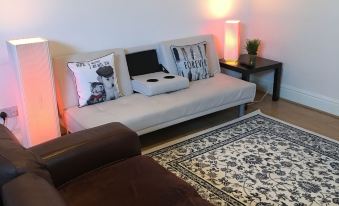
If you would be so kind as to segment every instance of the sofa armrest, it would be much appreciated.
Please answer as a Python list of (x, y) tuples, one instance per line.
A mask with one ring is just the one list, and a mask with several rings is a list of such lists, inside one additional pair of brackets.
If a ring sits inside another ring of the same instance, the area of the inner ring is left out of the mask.
[(31, 151), (40, 156), (45, 163), (52, 177), (53, 181), (56, 186), (59, 186), (69, 181), (78, 176), (107, 164), (112, 163), (134, 156), (141, 154), (139, 138), (136, 133), (120, 123), (110, 123), (105, 125), (104, 125), (63, 136), (58, 138), (31, 148)]
[(2, 187), (2, 191), (3, 205), (6, 206), (24, 206), (22, 205), (29, 206), (45, 205), (54, 206), (66, 206), (66, 204), (62, 198), (57, 190), (49, 183), (44, 179), (38, 176), (31, 173), (27, 173), (14, 179), (7, 183)]

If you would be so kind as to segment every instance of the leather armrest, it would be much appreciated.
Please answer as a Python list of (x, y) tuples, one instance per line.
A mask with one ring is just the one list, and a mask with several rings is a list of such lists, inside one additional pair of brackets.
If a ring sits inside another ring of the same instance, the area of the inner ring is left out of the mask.
[(56, 186), (59, 186), (69, 181), (78, 176), (107, 164), (112, 163), (134, 156), (141, 154), (139, 137), (136, 133), (120, 123), (110, 123), (105, 125), (104, 125), (63, 136), (58, 138), (31, 148), (31, 151), (40, 156), (45, 163), (52, 177), (53, 181)]
[(27, 173), (16, 178), (5, 184), (2, 188), (3, 206), (35, 206), (39, 205), (58, 206), (66, 206), (66, 204), (56, 189), (49, 183), (44, 179), (38, 176), (31, 173)]

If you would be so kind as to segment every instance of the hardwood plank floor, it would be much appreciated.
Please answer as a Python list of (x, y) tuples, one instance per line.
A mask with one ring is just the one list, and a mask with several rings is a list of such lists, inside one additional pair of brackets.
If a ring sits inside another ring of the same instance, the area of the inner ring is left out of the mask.
[[(262, 102), (249, 106), (247, 113), (260, 109), (262, 112), (271, 116), (309, 130), (323, 135), (337, 140), (339, 141), (339, 117), (335, 117), (334, 115), (330, 115), (326, 113), (309, 108), (303, 106), (298, 104), (287, 101), (282, 99), (278, 101), (274, 102), (271, 101), (271, 96), (267, 96)], [(258, 95), (263, 95), (260, 91)]]
[[(308, 108), (282, 99), (273, 103), (269, 94), (260, 102), (248, 105), (247, 113), (249, 113), (259, 109), (264, 113), (271, 116), (323, 135), (339, 141), (339, 117), (332, 116), (325, 113)], [(202, 117), (179, 124), (141, 136), (141, 142), (143, 150), (160, 145), (165, 143), (197, 132), (229, 121), (238, 117), (236, 108), (232, 108)], [(260, 99), (264, 94), (258, 90), (256, 99)]]

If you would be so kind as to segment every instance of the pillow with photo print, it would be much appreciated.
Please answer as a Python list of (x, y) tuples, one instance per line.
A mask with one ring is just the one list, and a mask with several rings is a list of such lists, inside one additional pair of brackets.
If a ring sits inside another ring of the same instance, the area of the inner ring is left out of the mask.
[(199, 43), (190, 45), (180, 46), (173, 46), (172, 44), (171, 48), (172, 54), (176, 64), (177, 70), (179, 75), (185, 77), (189, 79), (189, 81), (194, 81), (209, 78), (208, 61), (207, 62), (206, 50), (207, 42), (201, 42)]
[(114, 55), (113, 53), (106, 56), (96, 59), (90, 61), (82, 62), (68, 62), (68, 68), (73, 72), (76, 84), (78, 96), (79, 103), (79, 107), (90, 105), (102, 102), (116, 99), (120, 97), (119, 89), (118, 87), (116, 71), (114, 65)]

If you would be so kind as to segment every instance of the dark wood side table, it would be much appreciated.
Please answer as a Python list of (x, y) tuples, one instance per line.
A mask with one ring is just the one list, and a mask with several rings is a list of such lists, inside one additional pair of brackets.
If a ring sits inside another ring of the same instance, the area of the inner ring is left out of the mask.
[(250, 80), (250, 76), (251, 74), (269, 70), (274, 70), (274, 74), (273, 93), (272, 100), (275, 101), (279, 100), (280, 96), (280, 87), (281, 79), (282, 67), (282, 63), (280, 62), (259, 57), (257, 57), (256, 61), (256, 65), (253, 67), (248, 66), (243, 63), (249, 62), (249, 55), (247, 54), (241, 54), (237, 63), (230, 63), (225, 61), (224, 59), (220, 59), (219, 62), (221, 67), (230, 70), (238, 72), (242, 74), (242, 80), (248, 81)]

